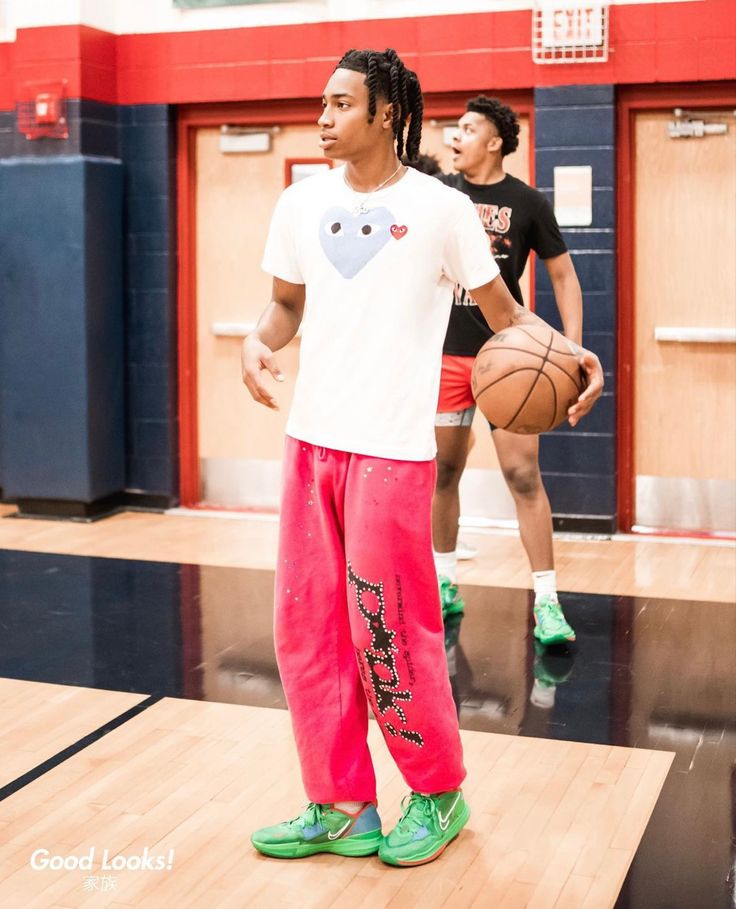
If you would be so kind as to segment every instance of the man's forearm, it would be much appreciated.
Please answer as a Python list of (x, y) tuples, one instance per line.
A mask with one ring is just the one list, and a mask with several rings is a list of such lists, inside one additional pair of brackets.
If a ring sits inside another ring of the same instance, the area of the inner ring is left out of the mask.
[[(484, 317), (493, 331), (497, 333), (506, 328), (524, 324), (535, 324), (549, 326), (545, 321), (529, 310), (519, 304), (510, 293), (502, 278), (498, 277), (482, 288), (475, 289), (471, 292)], [(565, 335), (579, 347), (581, 346), (575, 338)]]
[[(510, 327), (523, 324), (533, 324), (542, 325), (548, 328), (552, 327), (546, 321), (521, 305), (517, 304), (517, 309), (513, 316), (506, 327)], [(575, 345), (579, 350), (581, 347), (581, 341), (575, 336), (564, 332), (565, 337)]]
[(516, 301), (511, 294), (500, 274), (494, 280), (480, 288), (472, 289), (471, 294), (481, 311), (490, 328), (496, 333), (518, 324), (539, 323), (543, 321)]
[(290, 307), (273, 300), (266, 308), (259, 319), (255, 329), (250, 336), (260, 341), (272, 350), (276, 351), (284, 347), (296, 336), (301, 320), (301, 313)]

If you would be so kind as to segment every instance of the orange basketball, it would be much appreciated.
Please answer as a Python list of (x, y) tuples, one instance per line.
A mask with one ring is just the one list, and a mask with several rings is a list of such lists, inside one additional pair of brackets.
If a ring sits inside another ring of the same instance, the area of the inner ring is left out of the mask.
[(525, 324), (506, 329), (495, 335), (481, 348), (474, 363), (472, 375), (472, 391), (477, 403), (484, 415), (494, 426), (522, 434), (535, 434), (551, 430), (565, 420), (568, 408), (577, 400), (586, 383), (578, 363), (578, 359), (567, 340), (560, 334), (547, 326), (532, 324)]

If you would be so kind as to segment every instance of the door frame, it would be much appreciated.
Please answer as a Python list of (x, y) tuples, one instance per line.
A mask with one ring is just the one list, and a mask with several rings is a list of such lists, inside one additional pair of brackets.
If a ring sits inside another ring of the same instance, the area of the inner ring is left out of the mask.
[(200, 486), (198, 412), (196, 261), (197, 223), (196, 190), (196, 135), (199, 128), (219, 126), (224, 123), (240, 126), (270, 126), (276, 123), (283, 124), (306, 123), (314, 117), (314, 102), (298, 100), (290, 102), (239, 103), (181, 106), (178, 111), (177, 134), (177, 231), (178, 265), (177, 304), (178, 338), (178, 392), (180, 487), (180, 503), (183, 508), (200, 508)]
[[(177, 246), (178, 272), (177, 295), (178, 345), (178, 393), (180, 501), (182, 507), (193, 509), (204, 508), (199, 499), (200, 480), (198, 427), (196, 265), (196, 136), (198, 128), (218, 126), (224, 123), (240, 126), (264, 126), (315, 123), (319, 114), (319, 103), (314, 99), (295, 99), (261, 102), (237, 102), (206, 105), (183, 105), (178, 109), (176, 186), (177, 192)], [(480, 87), (469, 91), (427, 94), (424, 98), (424, 120), (443, 119), (457, 115), (469, 97), (481, 92), (494, 94), (520, 114), (529, 118), (529, 146), (530, 180), (534, 183), (534, 107), (532, 91), (507, 91), (496, 93), (492, 88)], [(222, 509), (232, 511), (246, 509)]]
[[(634, 121), (637, 114), (646, 111), (656, 112), (684, 106), (698, 109), (736, 107), (736, 82), (701, 82), (619, 87), (617, 95), (617, 244), (617, 377), (616, 381), (617, 485), (618, 528), (620, 532), (633, 533), (635, 513), (634, 429), (635, 381), (635, 322), (636, 304), (634, 286), (636, 272), (635, 177), (636, 158)], [(670, 530), (663, 528), (656, 535), (713, 538), (723, 538), (723, 534), (705, 532)]]

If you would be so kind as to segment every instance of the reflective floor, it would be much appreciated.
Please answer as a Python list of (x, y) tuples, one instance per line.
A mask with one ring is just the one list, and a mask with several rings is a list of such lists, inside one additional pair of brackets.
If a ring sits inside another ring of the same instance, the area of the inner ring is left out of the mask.
[[(563, 599), (567, 615), (579, 635), (575, 646), (543, 649), (533, 647), (529, 594), (520, 590), (465, 586), (466, 615), (446, 623), (448, 665), (462, 727), (475, 730), (675, 751), (676, 758), (616, 906), (620, 909), (718, 909), (736, 906), (736, 612), (729, 604), (569, 593)], [(275, 661), (271, 631), (273, 574), (267, 571), (0, 551), (0, 677), (271, 707), (285, 707)]]

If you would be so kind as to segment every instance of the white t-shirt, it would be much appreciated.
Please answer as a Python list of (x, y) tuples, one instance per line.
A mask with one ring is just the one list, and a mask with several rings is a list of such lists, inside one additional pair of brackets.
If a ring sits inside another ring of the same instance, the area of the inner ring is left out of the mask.
[[(306, 286), (299, 372), (286, 432), (294, 438), (328, 448), (398, 460), (428, 461), (436, 455), (434, 420), (438, 399), (442, 348), (456, 283), (471, 289), (487, 284), (499, 274), (484, 229), (468, 196), (410, 168), (398, 182), (369, 196), (353, 192), (344, 181), (344, 166), (293, 183), (281, 194), (273, 215), (262, 264), (263, 270), (281, 279)], [(368, 209), (364, 215), (356, 212), (364, 198)]]

